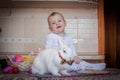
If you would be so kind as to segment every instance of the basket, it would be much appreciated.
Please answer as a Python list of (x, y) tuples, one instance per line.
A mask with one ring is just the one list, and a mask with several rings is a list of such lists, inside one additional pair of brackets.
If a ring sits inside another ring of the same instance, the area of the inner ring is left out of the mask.
[(7, 60), (8, 64), (8, 65), (16, 67), (18, 67), (20, 71), (27, 71), (31, 69), (32, 63), (30, 62), (24, 62), (26, 61), (22, 62), (13, 62), (10, 56), (7, 55), (7, 58), (10, 60)]

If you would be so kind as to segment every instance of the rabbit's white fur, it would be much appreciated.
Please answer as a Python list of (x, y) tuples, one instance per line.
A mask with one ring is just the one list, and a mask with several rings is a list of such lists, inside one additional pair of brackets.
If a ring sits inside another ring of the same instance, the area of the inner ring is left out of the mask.
[(33, 62), (32, 69), (32, 73), (35, 74), (44, 75), (46, 73), (51, 73), (53, 75), (60, 76), (61, 74), (64, 75), (70, 75), (67, 71), (67, 70), (70, 66), (70, 65), (66, 63), (64, 64), (60, 64), (61, 60), (60, 56), (59, 58), (59, 53), (64, 59), (68, 60), (73, 59), (73, 57), (72, 50), (64, 43), (62, 42), (64, 41), (58, 40), (59, 45), (59, 49), (52, 49), (54, 48), (46, 49), (44, 50), (37, 55)]

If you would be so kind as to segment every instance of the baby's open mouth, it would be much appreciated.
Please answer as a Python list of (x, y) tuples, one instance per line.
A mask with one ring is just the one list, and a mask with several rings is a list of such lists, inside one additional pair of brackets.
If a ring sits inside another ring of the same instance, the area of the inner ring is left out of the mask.
[(61, 26), (57, 26), (57, 30), (59, 28), (61, 28)]

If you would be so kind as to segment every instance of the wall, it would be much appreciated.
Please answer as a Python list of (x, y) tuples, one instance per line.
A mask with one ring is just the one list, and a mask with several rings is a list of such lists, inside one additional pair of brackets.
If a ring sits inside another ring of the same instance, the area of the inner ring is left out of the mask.
[(71, 9), (73, 8), (11, 8), (11, 11), (1, 12), (0, 21), (0, 26), (1, 30), (0, 35), (0, 52), (3, 53), (22, 53), (34, 51), (36, 52), (37, 51), (39, 47), (44, 48), (45, 41), (46, 39), (46, 35), (50, 32), (48, 28), (47, 19), (48, 16), (51, 12), (56, 11), (60, 12), (65, 16), (68, 26), (67, 24), (66, 32), (70, 33), (70, 34), (73, 38), (75, 46), (80, 55), (82, 54), (85, 55), (98, 54), (98, 28), (97, 5), (96, 7), (84, 6), (86, 7), (75, 8)]

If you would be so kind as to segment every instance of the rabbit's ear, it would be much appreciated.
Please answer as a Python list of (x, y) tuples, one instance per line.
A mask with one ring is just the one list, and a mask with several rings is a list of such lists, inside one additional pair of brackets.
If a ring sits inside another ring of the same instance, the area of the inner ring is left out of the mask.
[(58, 45), (60, 49), (62, 49), (66, 46), (64, 46), (65, 44), (63, 40), (59, 39), (58, 40)]

